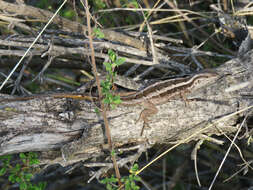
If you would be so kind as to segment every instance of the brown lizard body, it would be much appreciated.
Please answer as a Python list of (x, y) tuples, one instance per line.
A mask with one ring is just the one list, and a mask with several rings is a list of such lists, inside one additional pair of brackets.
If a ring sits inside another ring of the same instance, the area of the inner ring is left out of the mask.
[(203, 72), (192, 76), (181, 78), (170, 79), (163, 81), (158, 82), (151, 85), (145, 88), (144, 89), (130, 95), (125, 96), (121, 96), (122, 104), (125, 105), (134, 105), (142, 103), (146, 101), (150, 101), (154, 104), (162, 104), (175, 97), (179, 95), (181, 96), (184, 93), (189, 92), (197, 86), (198, 88), (204, 85), (208, 82), (208, 80), (213, 78), (217, 78), (217, 74), (213, 72)]

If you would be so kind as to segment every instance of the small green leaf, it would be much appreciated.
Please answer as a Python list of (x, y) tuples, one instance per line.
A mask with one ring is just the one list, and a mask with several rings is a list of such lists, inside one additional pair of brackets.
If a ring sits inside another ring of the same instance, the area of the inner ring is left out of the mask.
[(132, 173), (136, 173), (137, 170), (138, 172), (139, 166), (138, 168), (138, 164), (134, 164), (130, 170), (129, 172)]
[(125, 182), (125, 190), (131, 190), (130, 182), (131, 181), (127, 180)]
[(105, 85), (105, 81), (103, 80), (101, 80), (100, 85), (103, 87)]
[(13, 183), (17, 182), (16, 181), (16, 176), (14, 174), (10, 174), (12, 175), (9, 175), (8, 180)]
[(24, 177), (26, 181), (30, 181), (33, 176), (31, 173), (28, 173), (27, 175), (26, 173)]
[(107, 98), (105, 99), (103, 99), (103, 103), (106, 104), (110, 104), (110, 100)]
[(29, 163), (31, 165), (35, 165), (40, 163), (40, 161), (36, 158), (34, 158), (30, 160)]
[(26, 155), (24, 153), (20, 153), (19, 156), (21, 159), (26, 159)]
[(12, 155), (3, 155), (5, 156), (0, 156), (0, 160), (2, 160), (5, 166), (9, 165), (10, 161), (12, 157)]
[(39, 188), (35, 185), (34, 185), (29, 182), (27, 184), (27, 190), (39, 190)]
[(118, 58), (115, 62), (116, 65), (119, 66), (124, 63), (126, 59), (124, 58)]
[(6, 168), (5, 167), (1, 169), (0, 172), (0, 176), (3, 176), (6, 172)]
[(24, 165), (26, 165), (28, 160), (28, 158), (24, 158), (26, 159), (21, 159)]
[(130, 185), (132, 189), (136, 186), (135, 182), (133, 181), (131, 181)]
[(99, 181), (101, 182), (99, 183), (106, 184), (108, 180), (108, 178), (105, 178)]
[(141, 188), (139, 186), (135, 185), (133, 188), (133, 190), (139, 190)]
[(110, 90), (112, 85), (111, 84), (109, 81), (101, 81), (102, 90), (104, 94), (106, 93)]
[(22, 182), (22, 178), (18, 176), (16, 176), (15, 180), (17, 183), (21, 183)]
[(132, 2), (133, 5), (136, 9), (140, 7), (139, 6), (137, 2)]
[(95, 7), (94, 5), (94, 8), (96, 11), (100, 9), (106, 8), (106, 3), (104, 1), (100, 0), (95, 0), (94, 3)]
[(119, 104), (123, 101), (121, 100), (119, 95), (117, 95), (113, 97), (113, 103), (118, 105)]
[(72, 10), (65, 10), (62, 15), (67, 18), (70, 19), (71, 19), (75, 16), (75, 12)]
[(113, 148), (111, 151), (111, 155), (114, 156), (115, 156), (115, 150)]
[(106, 189), (109, 190), (113, 190), (112, 185), (108, 183), (106, 186)]
[(108, 62), (105, 62), (103, 63), (106, 68), (106, 71), (110, 72), (111, 70), (112, 72), (112, 64)]
[(28, 155), (29, 160), (36, 159), (37, 159), (38, 155), (37, 157), (37, 153), (33, 152), (29, 152)]
[(142, 179), (138, 176), (134, 175), (134, 178), (132, 178), (136, 181), (140, 181)]
[(100, 112), (98, 108), (96, 106), (95, 111), (97, 114), (100, 114)]
[(16, 164), (15, 168), (13, 168), (13, 172), (15, 173), (18, 173), (19, 172), (21, 168), (20, 164)]
[(109, 49), (108, 53), (109, 57), (112, 62), (115, 62), (116, 58), (116, 54), (113, 50)]
[(105, 36), (103, 32), (98, 28), (94, 28), (93, 33), (94, 31), (95, 36), (100, 39), (104, 38)]
[(12, 155), (3, 155), (5, 156), (0, 156), (0, 160), (5, 160), (8, 159), (6, 160), (11, 159)]
[(109, 178), (109, 182), (111, 183), (115, 183), (118, 182), (118, 179), (114, 177), (114, 176), (113, 174), (111, 178)]
[(27, 188), (27, 184), (25, 183), (20, 183), (20, 187), (19, 185), (20, 189), (21, 190), (26, 190)]

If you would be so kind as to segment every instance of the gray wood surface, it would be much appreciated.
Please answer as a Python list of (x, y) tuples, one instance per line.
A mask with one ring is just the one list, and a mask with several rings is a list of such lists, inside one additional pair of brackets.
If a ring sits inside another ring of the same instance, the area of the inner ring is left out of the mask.
[[(234, 112), (252, 105), (252, 82), (253, 60), (252, 62), (253, 50), (240, 58), (234, 59), (217, 68), (216, 70), (220, 77), (214, 81), (210, 81), (208, 85), (193, 92), (187, 95), (188, 100), (195, 99), (186, 103), (181, 99), (176, 99), (162, 105), (158, 106), (159, 112), (150, 118), (150, 128), (145, 129), (143, 136), (141, 138), (140, 133), (142, 126), (142, 122), (135, 123), (144, 107), (138, 106), (130, 107), (120, 106), (113, 110), (108, 111), (110, 126), (112, 135), (112, 139), (116, 149), (128, 145), (148, 144), (150, 148), (154, 144), (173, 144), (194, 134), (196, 135), (187, 141), (202, 139), (202, 134), (209, 135), (222, 135), (221, 131), (228, 133), (234, 133), (237, 129), (238, 124), (238, 119), (244, 116), (245, 112), (239, 113), (230, 117), (225, 117)], [(2, 100), (11, 96), (0, 94), (0, 150), (0, 155), (30, 151), (42, 151), (42, 162), (59, 163), (67, 165), (76, 161), (83, 160), (104, 155), (104, 149), (106, 140), (101, 117), (95, 113), (95, 106), (92, 102), (73, 100), (64, 98), (56, 99), (48, 97), (43, 97), (25, 101), (5, 102), (1, 101)], [(238, 90), (228, 92), (230, 87), (243, 82), (248, 82), (247, 86)], [(208, 125), (208, 123), (216, 123), (210, 127), (198, 134), (195, 134)], [(64, 161), (62, 157), (60, 147), (66, 160)]]

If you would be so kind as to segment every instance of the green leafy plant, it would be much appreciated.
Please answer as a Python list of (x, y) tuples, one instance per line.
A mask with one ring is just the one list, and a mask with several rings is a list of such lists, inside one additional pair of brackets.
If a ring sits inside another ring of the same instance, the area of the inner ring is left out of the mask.
[(103, 179), (100, 181), (101, 183), (106, 185), (106, 189), (109, 190), (117, 190), (118, 188), (119, 187), (115, 184), (119, 181), (118, 180), (113, 174), (110, 178), (107, 177)]
[(116, 53), (112, 50), (109, 50), (108, 53), (110, 61), (111, 62), (105, 62), (103, 63), (105, 66), (108, 73), (105, 80), (101, 81), (102, 91), (104, 98), (103, 100), (104, 104), (109, 105), (113, 110), (115, 107), (115, 106), (121, 103), (120, 96), (113, 93), (113, 85), (114, 79), (116, 75), (115, 68), (124, 63), (126, 59), (122, 58), (117, 58), (117, 57)]
[[(121, 178), (121, 182), (123, 183), (123, 187), (120, 187), (121, 189), (128, 190), (138, 190), (141, 188), (135, 183), (138, 181), (140, 181), (140, 177), (135, 175), (136, 171), (138, 171), (138, 164), (134, 164), (132, 168), (131, 168), (129, 172), (130, 172), (129, 176), (125, 176)], [(109, 190), (116, 190), (120, 188), (117, 186), (118, 179), (113, 175), (109, 178), (107, 177), (103, 179), (100, 181), (101, 183), (106, 185), (106, 189)]]
[(134, 164), (130, 170), (130, 175), (128, 176), (122, 177), (121, 181), (124, 183), (125, 189), (126, 190), (139, 190), (140, 188), (137, 184), (136, 186), (136, 181), (140, 181), (140, 177), (134, 174), (138, 171), (138, 168), (139, 170), (138, 164)]
[(21, 163), (17, 163), (14, 167), (11, 163), (12, 155), (8, 155), (2, 156), (1, 155), (0, 160), (2, 163), (2, 167), (0, 170), (0, 176), (7, 175), (9, 176), (8, 179), (11, 183), (18, 183), (19, 185), (19, 189), (22, 190), (41, 190), (45, 189), (46, 185), (46, 182), (41, 182), (37, 184), (33, 184), (31, 183), (31, 179), (33, 176), (32, 172), (32, 168), (31, 166), (38, 164), (39, 164), (39, 162), (37, 154), (32, 152), (27, 152), (29, 153), (20, 153), (19, 156), (20, 160), (21, 158)]

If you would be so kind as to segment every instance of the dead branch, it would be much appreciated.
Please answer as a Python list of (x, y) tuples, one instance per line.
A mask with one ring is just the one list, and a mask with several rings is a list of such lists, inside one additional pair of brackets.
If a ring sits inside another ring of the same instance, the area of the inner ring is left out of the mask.
[[(188, 97), (188, 99), (194, 98), (187, 107), (182, 99), (178, 99), (159, 106), (159, 113), (153, 117), (150, 124), (151, 128), (144, 131), (144, 135), (142, 138), (139, 133), (142, 127), (142, 123), (134, 123), (138, 120), (139, 115), (143, 108), (140, 106), (130, 107), (120, 106), (116, 109), (109, 112), (109, 119), (113, 142), (116, 148), (120, 148), (130, 144), (136, 145), (144, 142), (154, 144), (175, 143), (186, 138), (202, 129), (210, 123), (215, 123), (215, 125), (196, 135), (188, 141), (200, 139), (202, 134), (209, 135), (221, 135), (224, 133), (230, 134), (237, 130), (238, 119), (244, 115), (244, 112), (227, 117), (230, 114), (252, 105), (252, 99), (248, 98), (252, 90), (252, 84), (237, 90), (231, 90), (231, 86), (244, 82), (251, 81), (252, 77), (251, 73), (253, 64), (251, 59), (253, 51), (240, 58), (233, 59), (217, 69), (217, 71), (221, 77), (208, 86), (191, 93)], [(94, 104), (86, 101), (72, 100), (64, 98), (58, 99), (47, 97), (39, 99), (34, 99), (25, 101), (7, 102), (1, 102), (0, 123), (1, 128), (0, 132), (1, 136), (0, 143), (0, 155), (30, 151), (46, 151), (63, 147), (63, 154), (68, 161), (64, 162), (60, 154), (50, 161), (50, 163), (60, 163), (66, 165), (81, 160), (86, 160), (93, 157), (98, 157), (103, 155), (105, 140), (104, 128), (100, 116), (96, 114)], [(0, 94), (2, 100), (8, 96)], [(48, 159), (43, 161), (48, 163)], [(246, 67), (250, 69), (244, 69)]]

